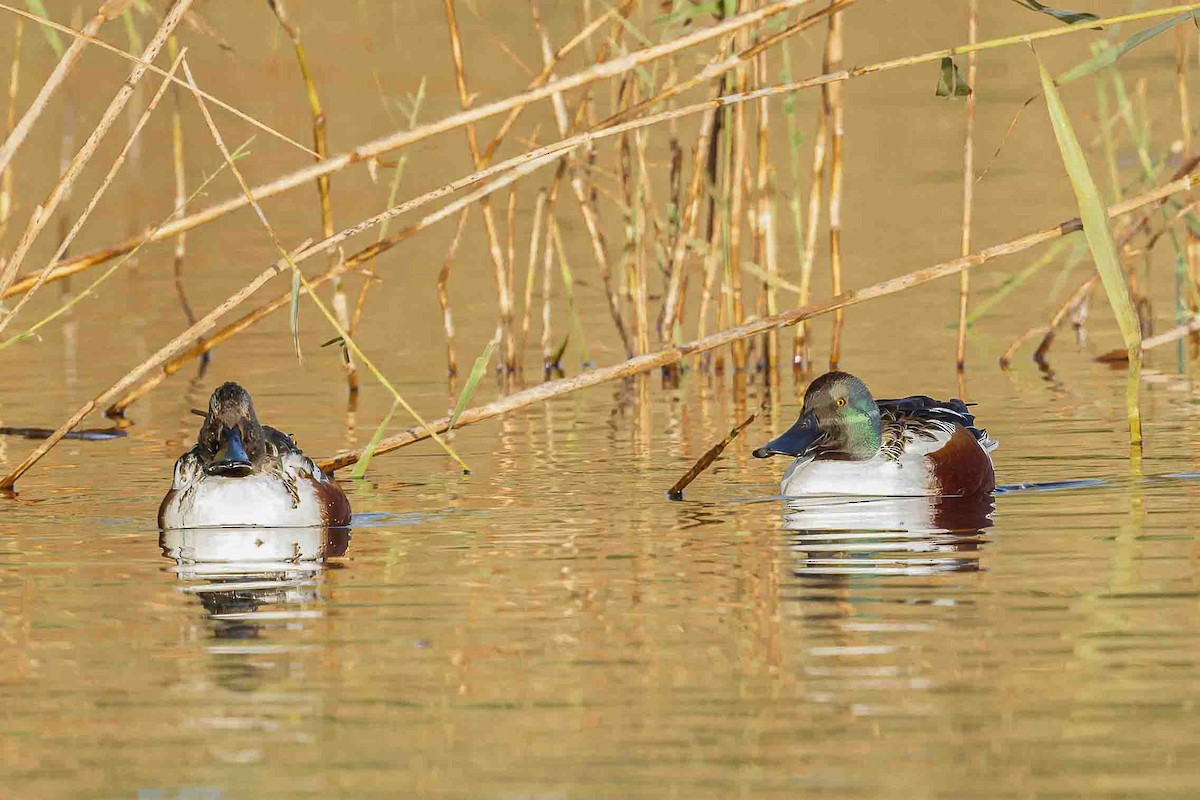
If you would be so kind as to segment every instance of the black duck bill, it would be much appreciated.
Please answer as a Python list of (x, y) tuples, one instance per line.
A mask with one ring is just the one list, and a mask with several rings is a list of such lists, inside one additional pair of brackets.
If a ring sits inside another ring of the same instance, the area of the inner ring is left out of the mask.
[(755, 458), (768, 458), (775, 455), (782, 455), (792, 457), (799, 457), (805, 454), (824, 438), (825, 434), (816, 415), (811, 410), (801, 414), (797, 421), (785, 433), (752, 452)]

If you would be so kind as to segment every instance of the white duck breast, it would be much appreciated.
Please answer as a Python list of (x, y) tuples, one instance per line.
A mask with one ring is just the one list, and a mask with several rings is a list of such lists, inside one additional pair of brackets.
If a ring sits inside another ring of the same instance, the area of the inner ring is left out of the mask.
[(308, 474), (322, 482), (330, 480), (308, 458), (298, 453), (287, 453), (281, 459), (281, 475), (266, 473), (242, 477), (226, 477), (205, 475), (199, 459), (193, 456), (185, 456), (176, 463), (173, 485), (174, 494), (163, 510), (161, 524), (166, 528), (245, 526), (247, 520), (254, 520), (254, 526), (314, 526), (324, 524), (321, 501), (311, 481), (299, 479)]
[(932, 430), (925, 435), (915, 436), (909, 433), (902, 451), (897, 457), (881, 452), (868, 461), (814, 460), (809, 457), (796, 458), (789, 466), (781, 482), (781, 494), (788, 496), (849, 495), (872, 496), (933, 496), (938, 494), (926, 456), (941, 449), (950, 440), (951, 432), (944, 430)]

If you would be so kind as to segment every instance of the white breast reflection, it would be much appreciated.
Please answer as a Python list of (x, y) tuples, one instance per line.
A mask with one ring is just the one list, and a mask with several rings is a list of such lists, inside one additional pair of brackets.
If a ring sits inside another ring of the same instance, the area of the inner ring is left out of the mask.
[(904, 497), (856, 498), (838, 497), (789, 499), (784, 506), (784, 529), (791, 532), (791, 541), (799, 557), (794, 569), (797, 576), (916, 575), (977, 570), (984, 531), (992, 525), (993, 497), (985, 496), (956, 498)]

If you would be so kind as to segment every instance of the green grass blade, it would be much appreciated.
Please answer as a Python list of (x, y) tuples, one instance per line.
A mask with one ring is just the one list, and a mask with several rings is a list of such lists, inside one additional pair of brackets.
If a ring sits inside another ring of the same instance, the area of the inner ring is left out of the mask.
[(1131, 441), (1136, 443), (1141, 441), (1139, 400), (1141, 352), (1141, 336), (1137, 313), (1131, 300), (1125, 275), (1109, 225), (1107, 209), (1091, 174), (1082, 150), (1056, 86), (1039, 58), (1038, 63), (1041, 82), (1054, 132), (1078, 205), (1086, 239), (1121, 332), (1129, 357), (1129, 379), (1127, 385), (1127, 402)]
[(301, 286), (300, 274), (298, 270), (293, 270), (291, 285), (291, 295), (289, 321), (295, 351), (298, 359), (303, 362), (300, 341), (298, 320), (299, 308), (299, 302)]
[(1194, 12), (1187, 12), (1133, 34), (1118, 45), (1104, 48), (1090, 58), (1058, 76), (1054, 81), (1059, 87), (1112, 65), (1124, 54), (1175, 26), (1194, 17)]
[[(58, 31), (44, 24), (37, 26), (40, 27), (48, 43), (58, 58), (61, 58), (65, 49), (60, 35)], [(46, 19), (51, 19), (42, 0), (25, 0), (25, 4), (29, 9), (31, 13), (38, 15)]]
[(483, 352), (475, 361), (468, 378), (452, 412), (447, 431), (452, 430), (456, 422), (467, 406), (479, 383), (486, 371), (499, 340), (499, 331), (488, 344)]
[(365, 448), (362, 455), (355, 464), (351, 472), (351, 479), (359, 479), (363, 478), (370, 462), (391, 421), (396, 410), (399, 405), (399, 401), (393, 401), (392, 405)]

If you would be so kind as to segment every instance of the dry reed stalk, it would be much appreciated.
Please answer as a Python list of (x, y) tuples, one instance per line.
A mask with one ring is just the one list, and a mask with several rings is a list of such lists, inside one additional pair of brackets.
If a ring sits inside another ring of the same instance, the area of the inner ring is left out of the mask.
[[(962, 226), (960, 255), (967, 255), (971, 250), (972, 217), (974, 177), (974, 133), (976, 109), (977, 54), (972, 52), (967, 55), (967, 83), (971, 91), (966, 100), (964, 146), (963, 153)], [(965, 369), (967, 324), (970, 284), (968, 271), (960, 273), (959, 300), (959, 311), (956, 360), (957, 369), (961, 372)], [(978, 0), (968, 0), (968, 44), (975, 44), (978, 38)]]
[[(976, 253), (913, 271), (843, 295), (833, 297), (823, 303), (797, 308), (713, 334), (679, 346), (632, 358), (615, 365), (590, 370), (574, 377), (551, 381), (507, 396), (487, 404), (465, 410), (455, 421), (455, 429), (582, 389), (679, 363), (684, 358), (724, 346), (737, 339), (754, 336), (843, 308), (903, 291), (1057, 239), (1082, 229), (1082, 221), (1077, 217), (1058, 224), (985, 249)], [(1181, 178), (1108, 208), (1108, 217), (1113, 218), (1190, 189), (1200, 183), (1200, 176)], [(420, 428), (410, 428), (380, 442), (375, 456), (428, 438)], [(362, 451), (349, 451), (318, 462), (323, 470), (337, 470), (356, 462)], [(449, 417), (429, 423), (441, 432), (448, 427)]]
[[(741, 263), (741, 244), (745, 199), (745, 184), (742, 177), (746, 162), (747, 138), (746, 114), (749, 106), (744, 103), (730, 108), (733, 115), (732, 125), (726, 128), (732, 158), (728, 163), (730, 171), (725, 175), (729, 209), (726, 221), (728, 232), (725, 261), (725, 279), (728, 292), (726, 306), (730, 325), (741, 325), (745, 320)], [(745, 339), (732, 344), (732, 367), (739, 372), (745, 372), (747, 365), (747, 351)], [(735, 79), (741, 92), (747, 89), (747, 78), (744, 66), (739, 68)]]
[[(34, 124), (71, 71), (81, 55), (86, 45), (86, 39), (77, 38), (67, 47), (54, 69), (43, 84), (34, 100), (0, 147), (0, 173), (8, 168), (17, 151), (29, 134)], [(103, 25), (121, 13), (122, 0), (106, 0), (98, 8), (94, 16), (86, 23), (81, 32), (88, 37), (94, 37)]]
[[(427, 215), (417, 222), (394, 235), (378, 242), (341, 261), (334, 267), (305, 282), (314, 289), (340, 274), (365, 264), (403, 241), (478, 201), (480, 197), (510, 185), (523, 176), (560, 157), (562, 153), (554, 153), (526, 163), (516, 169), (510, 170), (493, 181)], [(132, 389), (108, 409), (108, 414), (119, 415), (134, 401), (156, 386), (191, 360), (200, 356), (279, 309), (287, 306), (292, 298), (291, 291), (253, 310), (163, 365), (163, 372)], [(291, 258), (290, 264), (298, 264), (336, 245), (357, 231), (352, 227), (332, 238), (304, 248)], [(436, 197), (445, 195), (444, 187), (385, 212), (393, 216), (421, 205)], [(254, 279), (258, 286), (279, 272), (273, 266)], [(236, 306), (249, 295), (240, 294), (242, 299), (225, 309)]]
[[(813, 143), (807, 215), (804, 222), (803, 251), (799, 279), (798, 304), (802, 306), (809, 302), (811, 290), (811, 278), (816, 256), (818, 231), (828, 156), (828, 120), (825, 110), (824, 97), (818, 109)], [(809, 326), (806, 320), (796, 327), (793, 342), (793, 366), (807, 369), (810, 362)]]
[[(53, 21), (0, 2), (0, 9), (67, 35), (74, 40), (72, 46), (90, 44), (97, 48), (110, 52), (147, 70), (164, 78), (168, 77), (165, 71), (142, 59), (95, 37), (94, 32), (80, 31), (57, 23)], [(311, 150), (227, 103), (207, 93), (203, 93), (206, 100), (218, 106), (247, 123), (311, 155), (316, 155)], [(100, 7), (102, 12), (106, 6), (113, 5), (113, 19), (124, 11), (130, 0), (109, 0)], [(183, 82), (176, 77), (173, 81), (176, 85), (183, 86)], [(183, 17), (186, 21), (190, 14)], [(64, 53), (63, 61), (68, 56)]]
[[(267, 0), (278, 21), (291, 40), (302, 79), (304, 83), (312, 117), (313, 146), (316, 161), (320, 163), (328, 154), (327, 120), (318, 94), (298, 28), (290, 19), (282, 0)], [(332, 209), (329, 175), (321, 175), (316, 178), (323, 237), (330, 237), (335, 233)], [(333, 306), (339, 323), (345, 330), (351, 330), (351, 321), (343, 283), (340, 277), (333, 280)], [(348, 351), (344, 362), (348, 391), (352, 396), (359, 391), (359, 380), (353, 358)], [(330, 266), (335, 265), (339, 255), (332, 249), (328, 254)]]
[[(766, 8), (726, 20), (718, 25), (660, 45), (633, 52), (532, 90), (408, 130), (395, 131), (348, 152), (329, 157), (325, 161), (286, 174), (252, 189), (254, 200), (263, 200), (314, 180), (318, 175), (335, 173), (350, 165), (367, 161), (387, 151), (394, 150), (539, 99), (629, 70), (766, 18), (807, 0), (784, 0)], [(942, 49), (766, 87), (712, 101), (716, 106), (790, 93), (876, 73), (937, 61), (944, 57), (1032, 42), (1087, 30), (1200, 9), (1200, 1), (1156, 10), (1114, 16), (1090, 22), (1088, 26), (1063, 26), (961, 46)], [(243, 207), (250, 201), (240, 194), (188, 216), (159, 231), (148, 233), (154, 241), (171, 238), (181, 230), (191, 230)], [(50, 280), (57, 280), (124, 254), (138, 245), (139, 238), (76, 257), (57, 266)], [(711, 104), (701, 103), (671, 112), (670, 116), (655, 115), (644, 119), (667, 120), (706, 110)], [(19, 292), (10, 287), (3, 296)], [(16, 11), (1, 3), (0, 9)], [(42, 22), (42, 18), (19, 13)], [(482, 169), (479, 174), (494, 174)], [(20, 282), (27, 287), (26, 276)], [(262, 128), (263, 124), (248, 120)]]
[[(175, 210), (181, 214), (186, 213), (187, 200), (185, 160), (185, 144), (181, 113), (182, 92), (178, 86), (174, 86), (171, 116), (172, 159), (175, 195)], [(188, 325), (196, 324), (196, 316), (187, 296), (184, 280), (183, 269), (186, 253), (186, 232), (181, 232), (175, 238), (173, 253), (173, 276), (178, 299)], [(177, 60), (180, 54), (175, 35), (168, 38), (169, 52), (173, 62)]]
[(552, 342), (552, 291), (553, 287), (552, 272), (555, 251), (551, 238), (555, 223), (557, 200), (561, 185), (566, 173), (567, 164), (565, 160), (559, 163), (552, 181), (546, 208), (546, 231), (543, 249), (542, 282), (542, 318), (541, 341), (543, 364), (543, 374), (548, 375), (555, 366), (556, 357)]
[[(633, 355), (633, 347), (624, 322), (616, 287), (614, 283), (607, 248), (594, 206), (590, 202), (579, 170), (573, 157), (569, 157), (569, 174), (568, 181), (575, 196), (591, 242), (593, 255), (603, 284), (610, 313), (627, 357)], [(550, 93), (560, 136), (567, 138), (570, 133), (565, 101), (561, 91), (557, 90)], [(550, 60), (552, 52), (548, 36), (542, 24), (537, 2), (533, 0), (531, 4), (531, 14), (541, 42), (544, 62)], [(580, 104), (579, 114), (583, 111), (586, 98)]]
[[(843, 196), (844, 94), (841, 83), (830, 83), (822, 90), (829, 122), (830, 155), (829, 224), (830, 263), (833, 295), (841, 294), (842, 288), (841, 212)], [(831, 72), (840, 67), (844, 56), (843, 31), (843, 15), (840, 11), (830, 17), (826, 46), (824, 71)], [(845, 313), (839, 308), (833, 315), (829, 368), (834, 371), (838, 368), (841, 355), (841, 337)]]
[[(498, 296), (504, 370), (511, 373), (516, 370), (515, 339), (513, 332), (513, 304), (507, 276), (509, 268), (505, 261), (495, 220), (489, 198), (484, 197), (480, 202), (481, 214), (488, 238), (489, 250), (494, 266)], [(444, 0), (451, 43), (451, 50), (459, 99), (463, 111), (471, 110), (472, 98), (467, 88), (463, 50), (453, 0)], [(465, 128), (467, 140), (474, 167), (480, 169), (486, 166), (479, 147), (476, 130), (473, 123), (465, 123)]]
[[(274, 265), (237, 293), (229, 298), (131, 370), (106, 390), (82, 406), (23, 461), (0, 480), (0, 489), (11, 490), (19, 479), (89, 414), (111, 402), (152, 370), (164, 363), (180, 347), (197, 340), (214, 327), (217, 320), (229, 310), (239, 304), (274, 276), (287, 271), (287, 259), (281, 258)], [(309, 239), (296, 248), (297, 253), (309, 244)]]
[(524, 368), (524, 354), (526, 349), (531, 323), (534, 281), (536, 277), (539, 248), (542, 234), (542, 226), (546, 210), (548, 192), (544, 188), (539, 190), (535, 204), (529, 247), (529, 255), (527, 265), (521, 328), (521, 336), (518, 350), (520, 367)]
[[(5, 131), (6, 139), (12, 135), (16, 121), (16, 101), (19, 88), (20, 66), (20, 57), (24, 26), (24, 19), (19, 19), (14, 32), (13, 51), (8, 86)], [(0, 173), (0, 244), (6, 237), (13, 205), (14, 165), (10, 162)]]
[(768, 406), (769, 399), (763, 401), (757, 409), (734, 427), (721, 440), (702, 455), (688, 470), (667, 492), (668, 498), (672, 500), (682, 500), (685, 488), (689, 485), (715, 461), (728, 446), (735, 439), (751, 424), (755, 421)]
[[(1183, 25), (1176, 27), (1176, 87), (1179, 106), (1182, 150), (1185, 155), (1190, 156), (1193, 152), (1193, 135), (1190, 117), (1190, 104), (1188, 96), (1188, 69), (1190, 45), (1192, 38), (1188, 29)], [(1185, 235), (1185, 250), (1189, 285), (1187, 293), (1189, 309), (1194, 313), (1200, 310), (1200, 306), (1197, 302), (1197, 292), (1200, 288), (1200, 237), (1188, 226)]]
[(447, 374), (452, 378), (457, 375), (457, 360), (454, 346), (455, 332), (449, 299), (448, 282), (452, 266), (455, 260), (470, 210), (469, 205), (460, 213), (454, 234), (439, 272), (437, 283), (437, 291), (439, 304), (442, 311), (447, 351)]
[[(68, 196), (76, 180), (126, 104), (146, 71), (145, 67), (138, 63), (113, 98), (94, 129), (42, 204), (36, 207), (14, 251), (0, 271), (0, 295), (11, 284), (34, 241), (48, 222), (61, 202)], [(143, 61), (153, 61), (193, 0), (176, 0), (143, 53)], [(39, 275), (22, 304), (46, 281), (54, 266), (53, 260)], [(0, 318), (0, 331), (4, 330), (13, 317), (11, 313)], [(109, 0), (100, 9), (111, 8), (115, 0)]]
[[(41, 276), (43, 280), (49, 273), (54, 265), (68, 250), (118, 173), (138, 140), (142, 130), (171, 84), (165, 79), (150, 102), (135, 123), (125, 143), (98, 187), (69, 231), (62, 236), (57, 249), (42, 271)], [(16, 317), (25, 305), (34, 295), (38, 287), (36, 284), (28, 293), (24, 294), (6, 318), (0, 321), (0, 332), (6, 327), (8, 321)], [(173, 74), (178, 69), (186, 51), (185, 47), (174, 59), (169, 74)], [(177, 205), (171, 215), (182, 214), (183, 205)]]
[[(319, 298), (312, 285), (305, 277), (288, 252), (283, 246), (258, 203), (251, 201), (252, 208), (270, 239), (290, 267), (295, 280), (306, 289), (310, 299), (337, 334), (343, 346), (356, 356), (383, 387), (392, 395), (394, 402), (399, 404), (417, 423), (428, 429), (423, 417), (412, 407), (387, 378), (367, 357), (345, 328), (341, 326), (336, 317)], [(244, 193), (249, 193), (249, 187), (234, 161), (213, 119), (203, 98), (199, 93), (195, 93), (197, 103), (213, 138), (225, 161)], [(442, 448), (445, 452), (459, 464), (465, 473), (471, 471), (450, 445), (430, 429), (429, 434)], [(194, 88), (196, 84), (187, 60), (183, 59), (183, 68), (189, 88)], [(328, 271), (331, 279), (336, 278), (339, 274), (336, 265)]]
[[(764, 98), (759, 100), (756, 111), (757, 132), (756, 149), (757, 156), (755, 190), (757, 201), (754, 256), (755, 263), (765, 268), (768, 277), (764, 282), (761, 294), (767, 317), (778, 312), (776, 281), (778, 277), (777, 244), (775, 230), (774, 203), (769, 155), (769, 131), (770, 117), (768, 100)], [(779, 338), (776, 332), (766, 334), (764, 341), (764, 367), (769, 375), (777, 375)], [(755, 59), (756, 86), (765, 84), (768, 73), (768, 65), (766, 53), (762, 52)]]
[(691, 179), (682, 216), (670, 255), (667, 278), (667, 288), (657, 326), (660, 345), (675, 339), (675, 330), (680, 320), (686, 285), (685, 259), (691, 248), (691, 242), (695, 239), (701, 214), (700, 210), (706, 187), (705, 180), (706, 163), (717, 114), (716, 108), (703, 116), (693, 154)]

